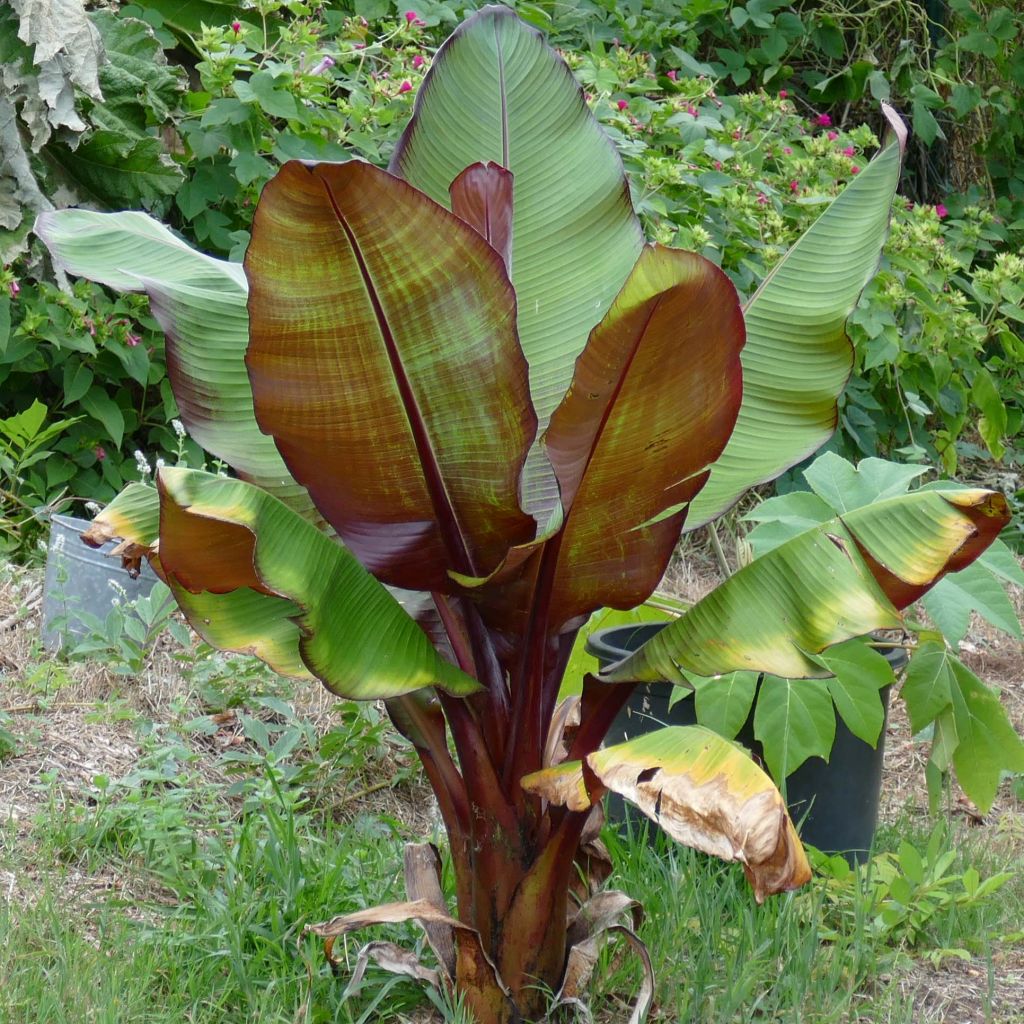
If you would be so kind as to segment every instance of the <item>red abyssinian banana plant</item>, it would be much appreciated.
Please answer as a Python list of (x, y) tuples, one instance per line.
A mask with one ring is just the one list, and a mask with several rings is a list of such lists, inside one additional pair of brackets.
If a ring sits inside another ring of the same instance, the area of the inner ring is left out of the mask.
[(744, 866), (757, 899), (803, 884), (810, 870), (779, 792), (742, 749), (704, 729), (672, 729), (601, 750), (606, 730), (637, 682), (754, 669), (794, 678), (822, 675), (818, 651), (900, 620), (900, 611), (944, 574), (972, 560), (1006, 523), (1006, 503), (992, 492), (929, 490), (874, 505), (812, 528), (744, 569), (624, 662), (586, 680), (574, 705), (557, 703), (568, 656), (581, 623), (598, 607), (632, 608), (653, 593), (681, 532), (714, 520), (751, 486), (771, 479), (822, 445), (836, 425), (836, 403), (853, 363), (843, 323), (877, 264), (899, 171), (903, 129), (894, 116), (892, 138), (743, 305), (726, 275), (702, 256), (644, 242), (620, 161), (562, 60), (506, 7), (489, 7), (467, 20), (440, 50), (387, 172), (365, 163), (287, 163), (262, 192), (244, 268), (200, 255), (143, 214), (48, 213), (36, 228), (66, 270), (147, 294), (167, 337), (169, 375), (183, 420), (198, 443), (235, 469), (237, 480), (180, 468), (161, 470), (155, 489), (133, 484), (98, 517), (87, 539), (121, 538), (125, 557), (151, 559), (196, 631), (216, 647), (253, 653), (287, 676), (316, 678), (341, 697), (384, 700), (396, 727), (414, 744), (441, 807), (455, 870), (454, 905), (448, 906), (430, 848), (409, 850), (409, 901), (339, 917), (312, 929), (328, 939), (366, 924), (414, 919), (422, 924), (439, 961), (431, 977), (456, 986), (481, 1024), (505, 1024), (543, 1014), (546, 992), (576, 1000), (584, 990), (596, 932), (620, 921), (632, 904), (618, 894), (580, 892), (580, 877), (600, 880), (599, 799), (611, 790), (631, 801), (680, 841)]

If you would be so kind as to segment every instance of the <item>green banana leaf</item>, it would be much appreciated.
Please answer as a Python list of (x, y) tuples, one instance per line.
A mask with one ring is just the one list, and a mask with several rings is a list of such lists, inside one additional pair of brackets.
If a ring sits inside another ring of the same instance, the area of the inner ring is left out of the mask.
[[(607, 311), (639, 255), (643, 241), (620, 158), (613, 145), (588, 110), (581, 90), (563, 60), (546, 44), (541, 34), (518, 19), (510, 8), (489, 5), (465, 21), (441, 47), (418, 94), (414, 113), (391, 160), (390, 169), (438, 202), (448, 204), (450, 184), (470, 164), (491, 161), (511, 170), (515, 180), (510, 272), (518, 300), (518, 333), (530, 367), (531, 392), (542, 432), (569, 385), (574, 363), (590, 332)], [(544, 520), (557, 503), (557, 487), (537, 447), (528, 463), (524, 502)]]
[(166, 334), (167, 372), (183, 423), (193, 438), (212, 455), (226, 462), (243, 478), (269, 491), (307, 519), (320, 520), (307, 493), (291, 478), (271, 438), (260, 432), (254, 417), (251, 388), (243, 359), (248, 340), (247, 282), (241, 265), (211, 257), (195, 250), (154, 219), (140, 212), (100, 213), (86, 210), (68, 209), (40, 214), (34, 229), (47, 246), (56, 264), (68, 272), (123, 291), (148, 293), (153, 314)]
[(891, 206), (899, 180), (906, 129), (897, 115), (884, 103), (883, 110), (892, 130), (889, 141), (777, 264), (744, 309), (748, 340), (743, 353), (743, 401), (731, 439), (712, 470), (710, 480), (692, 504), (685, 528), (690, 531), (721, 516), (752, 486), (772, 480), (817, 450), (833, 433), (838, 421), (837, 402), (853, 367), (853, 350), (844, 326), (862, 291), (875, 273), (888, 231)]
[(126, 489), (97, 516), (85, 539), (95, 545), (116, 537), (131, 551), (152, 553), (155, 568), (167, 582), (193, 628), (211, 644), (222, 649), (254, 654), (281, 672), (298, 677), (315, 676), (337, 695), (354, 699), (390, 698), (435, 684), (459, 696), (477, 691), (480, 685), (441, 657), (396, 599), (341, 546), (264, 491), (244, 482), (183, 468), (165, 468), (158, 471), (157, 490), (137, 484)]
[(1011, 516), (1004, 496), (992, 491), (956, 490), (917, 492), (865, 506), (802, 533), (746, 566), (633, 654), (598, 676), (606, 682), (667, 680), (686, 685), (686, 671), (707, 677), (742, 670), (760, 671), (787, 678), (819, 678), (829, 673), (812, 656), (844, 640), (901, 624), (899, 610), (910, 605), (945, 574), (971, 562), (995, 538)]

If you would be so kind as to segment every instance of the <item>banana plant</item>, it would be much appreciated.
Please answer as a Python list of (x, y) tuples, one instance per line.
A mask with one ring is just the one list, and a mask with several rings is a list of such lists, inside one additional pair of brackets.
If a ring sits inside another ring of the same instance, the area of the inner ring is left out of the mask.
[[(60, 211), (41, 216), (36, 229), (61, 267), (119, 289), (144, 290), (167, 336), (169, 377), (186, 427), (208, 452), (235, 469), (233, 479), (178, 467), (160, 470), (155, 489), (132, 484), (94, 520), (87, 542), (118, 538), (126, 561), (151, 560), (196, 631), (217, 648), (252, 653), (286, 675), (319, 680), (339, 697), (384, 700), (394, 725), (414, 746), (440, 806), (455, 870), (454, 905), (441, 890), (437, 853), (427, 846), (407, 850), (408, 901), (342, 915), (310, 928), (327, 941), (369, 924), (414, 920), (423, 927), (438, 964), (428, 968), (384, 943), (369, 943), (361, 956), (457, 989), (481, 1024), (511, 1024), (584, 997), (600, 931), (611, 929), (650, 963), (627, 924), (636, 906), (621, 894), (596, 891), (608, 871), (597, 837), (604, 793), (621, 793), (681, 842), (743, 865), (758, 900), (808, 881), (809, 865), (777, 789), (742, 749), (702, 728), (674, 729), (601, 750), (603, 735), (639, 680), (759, 670), (793, 678), (822, 676), (821, 651), (871, 630), (899, 625), (901, 610), (949, 571), (977, 557), (1009, 518), (1004, 499), (986, 490), (928, 491), (817, 524), (738, 573), (624, 662), (584, 679), (579, 698), (557, 702), (576, 632), (597, 607), (632, 608), (653, 593), (682, 531), (718, 518), (747, 490), (803, 459), (829, 438), (853, 357), (843, 324), (878, 262), (901, 165), (904, 127), (890, 111), (891, 138), (743, 305), (727, 276), (702, 256), (644, 242), (621, 161), (561, 58), (506, 7), (487, 7), (469, 18), (440, 49), (387, 171), (362, 162), (285, 164), (260, 196), (244, 268), (199, 254), (145, 215)], [(631, 1019), (644, 1017), (654, 990), (648, 977)]]

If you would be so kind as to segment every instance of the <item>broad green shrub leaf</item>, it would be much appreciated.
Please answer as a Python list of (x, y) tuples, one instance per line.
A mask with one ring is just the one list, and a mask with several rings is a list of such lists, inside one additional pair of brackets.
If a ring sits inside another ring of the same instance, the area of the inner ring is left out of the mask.
[(906, 705), (912, 731), (918, 733), (939, 716), (952, 703), (952, 689), (955, 684), (952, 668), (953, 655), (943, 643), (935, 641), (923, 641), (912, 654), (900, 693)]
[(929, 615), (954, 648), (967, 636), (972, 612), (976, 613), (993, 625), (1011, 635), (1020, 638), (1021, 630), (1016, 610), (996, 576), (983, 564), (976, 562), (959, 572), (949, 575), (921, 599)]
[(717, 677), (704, 677), (686, 673), (687, 680), (693, 685), (696, 717), (700, 723), (727, 739), (734, 738), (748, 719), (757, 689), (758, 675), (752, 672), (733, 672)]
[(765, 761), (773, 778), (780, 782), (813, 756), (828, 760), (835, 737), (836, 719), (828, 681), (817, 679), (792, 679), (766, 676), (761, 684), (754, 716), (754, 735), (763, 747)]
[(892, 684), (895, 678), (891, 665), (882, 654), (859, 640), (855, 640), (830, 648), (816, 658), (835, 675), (826, 681), (836, 708), (850, 732), (874, 748), (877, 744), (885, 719), (885, 713), (880, 693), (881, 689)]
[(877, 458), (864, 458), (856, 466), (834, 453), (829, 452), (820, 456), (803, 473), (810, 488), (837, 513), (841, 514), (874, 502), (906, 493), (914, 480), (930, 471), (928, 466), (900, 464)]
[(951, 666), (954, 682), (952, 689), (953, 719), (958, 743), (953, 755), (953, 764), (961, 787), (984, 814), (991, 807), (1003, 772), (1024, 772), (1024, 743), (1013, 728), (997, 695), (987, 687), (957, 659), (952, 659)]

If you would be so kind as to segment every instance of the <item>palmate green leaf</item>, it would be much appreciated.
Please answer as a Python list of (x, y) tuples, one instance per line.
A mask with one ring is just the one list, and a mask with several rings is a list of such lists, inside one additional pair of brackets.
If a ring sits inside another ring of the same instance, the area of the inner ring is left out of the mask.
[(829, 649), (816, 658), (835, 675), (827, 681), (836, 708), (850, 732), (872, 747), (876, 747), (885, 719), (885, 711), (880, 693), (883, 688), (893, 684), (895, 678), (891, 663), (880, 653), (858, 639)]
[(952, 758), (958, 781), (965, 792), (984, 814), (991, 807), (1003, 772), (1024, 772), (1024, 743), (1013, 728), (996, 694), (982, 683), (962, 662), (954, 658), (950, 663), (955, 684), (952, 688), (953, 719), (957, 742)]
[(293, 475), (308, 488), (318, 508), (360, 560), (385, 582), (410, 589), (443, 590), (452, 587), (449, 570), (481, 576), (493, 571), (512, 546), (533, 539), (536, 523), (518, 507), (520, 472), (537, 427), (529, 396), (526, 363), (515, 334), (515, 298), (500, 256), (472, 227), (398, 178), (363, 161), (308, 165), (292, 161), (265, 188), (257, 209), (245, 265), (250, 281), (250, 342), (246, 357), (258, 422), (274, 439)]
[(282, 673), (300, 677), (315, 676), (338, 695), (355, 699), (389, 698), (435, 684), (461, 696), (480, 688), (478, 684), (441, 657), (394, 597), (341, 546), (264, 491), (247, 483), (193, 470), (163, 468), (158, 475), (158, 492), (137, 483), (124, 490), (96, 519), (84, 538), (94, 545), (118, 537), (125, 557), (154, 554), (154, 568), (165, 579), (193, 627), (205, 640), (222, 649), (254, 654)]
[(957, 573), (949, 575), (924, 596), (922, 601), (931, 618), (952, 646), (958, 645), (967, 634), (972, 613), (976, 613), (993, 625), (1014, 637), (1021, 637), (1021, 627), (1015, 608), (995, 575), (979, 561)]
[(810, 878), (810, 869), (784, 803), (772, 781), (740, 747), (700, 726), (664, 728), (592, 753), (583, 762), (572, 761), (528, 775), (522, 781), (523, 789), (572, 810), (584, 810), (608, 789), (631, 802), (679, 842), (728, 861), (740, 861), (760, 903), (766, 895), (798, 887)]
[(754, 715), (754, 735), (763, 746), (765, 761), (773, 778), (780, 781), (796, 770), (812, 755), (828, 761), (835, 737), (836, 721), (828, 680), (818, 679), (792, 679), (767, 676), (762, 682)]
[(748, 719), (757, 689), (759, 674), (752, 672), (732, 672), (718, 677), (705, 677), (685, 672), (687, 680), (693, 685), (696, 717), (699, 722), (723, 737), (730, 739), (735, 737)]
[[(450, 184), (468, 165), (489, 160), (510, 169), (515, 177), (511, 275), (517, 296), (519, 337), (530, 366), (530, 388), (542, 432), (569, 384), (574, 364), (591, 330), (607, 311), (638, 257), (644, 238), (634, 213), (622, 164), (611, 142), (589, 112), (578, 84), (561, 58), (507, 7), (488, 6), (464, 22), (439, 50), (417, 98), (413, 115), (389, 167), (439, 203), (448, 204)], [(530, 460), (523, 499), (529, 509), (548, 513), (557, 502), (557, 489), (540, 456)]]
[(955, 683), (952, 667), (953, 655), (943, 643), (934, 641), (924, 641), (913, 651), (900, 694), (905, 702), (912, 730), (915, 734), (921, 731), (951, 705), (953, 688)]
[(757, 670), (788, 678), (819, 677), (826, 673), (810, 657), (837, 643), (882, 628), (900, 625), (899, 609), (911, 604), (948, 571), (963, 567), (984, 550), (1010, 518), (1005, 497), (990, 491), (938, 490), (905, 495), (867, 506), (808, 530), (745, 567), (628, 658), (599, 675), (604, 681), (685, 681), (685, 670), (708, 676), (739, 670)]
[(815, 451), (833, 432), (837, 422), (837, 402), (853, 366), (853, 350), (844, 326), (860, 294), (876, 270), (888, 229), (891, 204), (899, 178), (906, 129), (892, 110), (883, 103), (894, 136), (784, 256), (745, 307), (747, 342), (743, 355), (744, 399), (733, 435), (704, 488), (691, 507), (685, 528), (693, 529), (718, 517), (752, 486), (773, 479)]
[(804, 476), (811, 489), (837, 513), (842, 514), (875, 502), (906, 493), (914, 481), (931, 470), (928, 466), (898, 464), (878, 458), (865, 458), (855, 466), (835, 453), (829, 452), (820, 456), (804, 472)]
[(247, 284), (242, 266), (210, 257), (193, 249), (157, 221), (140, 212), (100, 213), (83, 210), (63, 210), (41, 214), (34, 228), (50, 250), (55, 262), (69, 273), (92, 279), (120, 291), (147, 291), (153, 313), (167, 335), (167, 369), (181, 417), (191, 436), (208, 452), (230, 465), (245, 479), (269, 490), (300, 514), (315, 521), (319, 518), (307, 493), (292, 480), (271, 438), (260, 432), (253, 413), (252, 393), (243, 358), (248, 341)]

